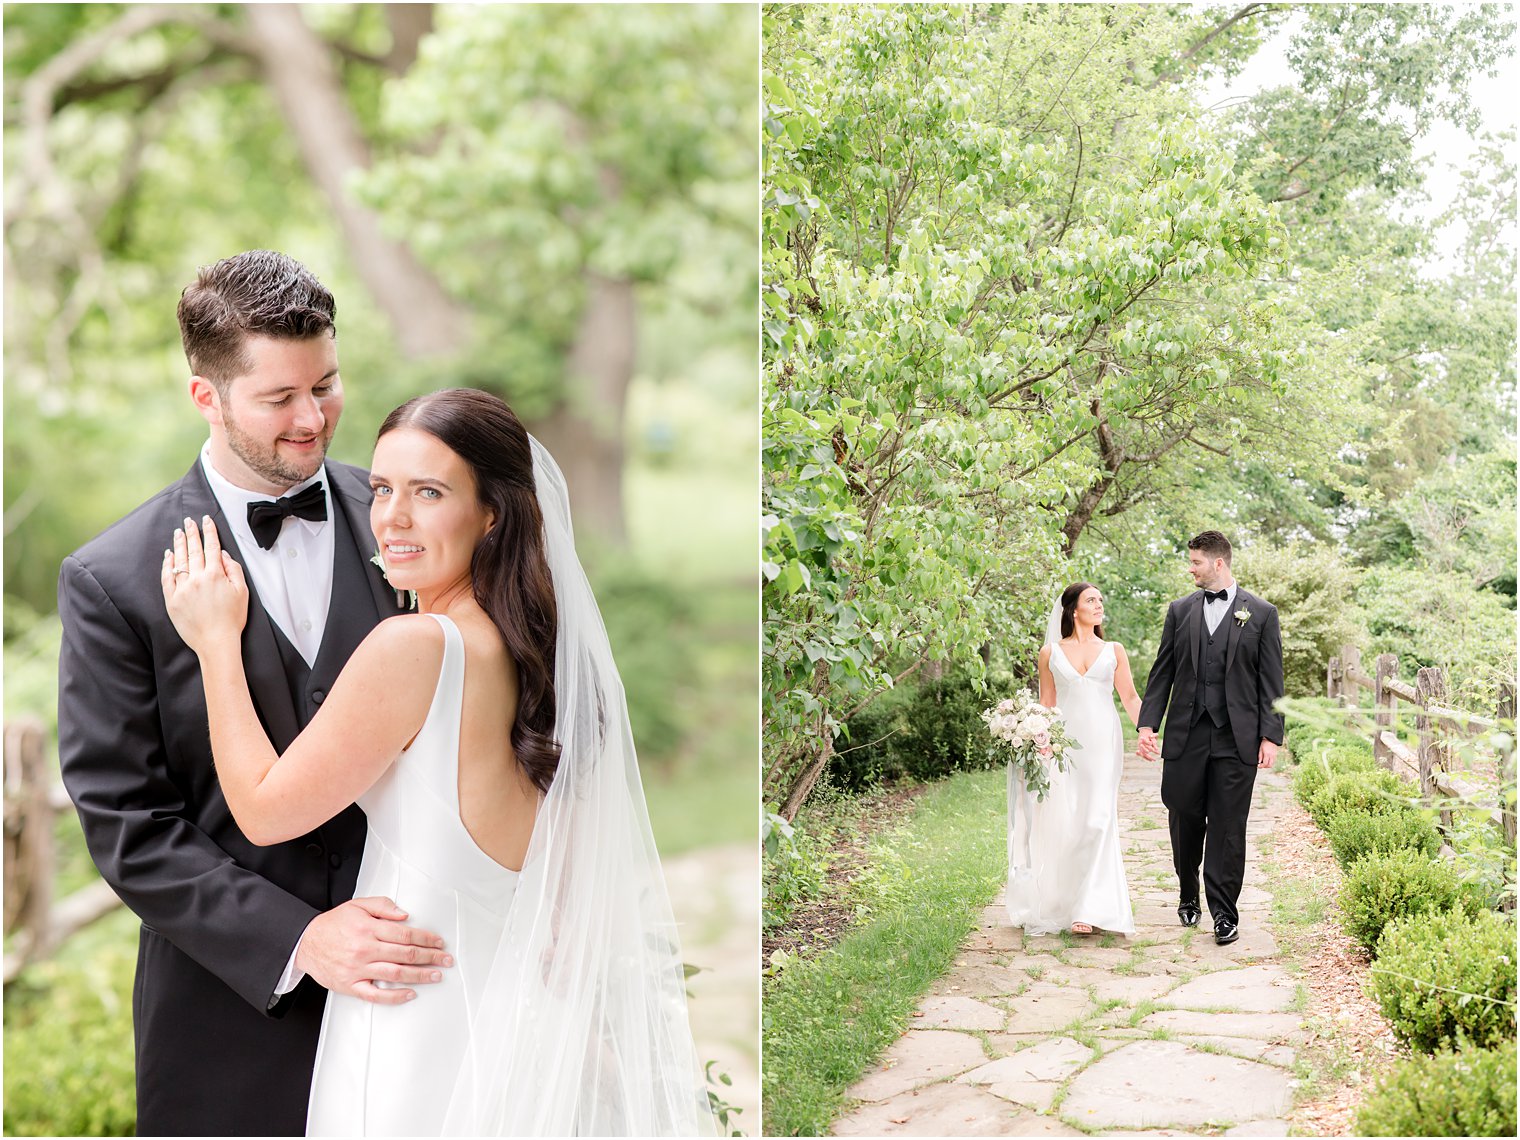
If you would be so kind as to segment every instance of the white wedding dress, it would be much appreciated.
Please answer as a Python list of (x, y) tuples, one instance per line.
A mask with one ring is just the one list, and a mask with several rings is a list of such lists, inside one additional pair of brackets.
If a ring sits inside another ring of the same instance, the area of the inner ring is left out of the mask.
[(465, 661), (462, 637), (450, 618), (433, 613), (445, 633), (445, 649), (436, 691), (422, 730), (359, 802), (368, 819), (368, 832), (355, 897), (387, 896), (409, 914), (408, 924), (441, 934), (456, 964), (442, 971), (443, 981), (418, 987), (416, 1000), (393, 1007), (339, 994), (328, 995), (313, 1078), (306, 1134), (440, 1136), (469, 1045), (472, 1026), (516, 891), (520, 873), (501, 866), (477, 846), (459, 818), (458, 758)]
[(1010, 921), (1030, 934), (1050, 934), (1081, 921), (1103, 931), (1132, 934), (1134, 925), (1118, 831), (1117, 798), (1123, 763), (1122, 730), (1113, 699), (1117, 662), (1112, 643), (1105, 643), (1085, 675), (1075, 671), (1058, 643), (1052, 643), (1049, 664), (1056, 688), (1056, 705), (1065, 716), (1066, 728), (1078, 747), (1069, 752), (1066, 772), (1050, 768), (1050, 788), (1043, 801), (1035, 800), (1011, 764), (1008, 777), (1008, 867), (1007, 906)]

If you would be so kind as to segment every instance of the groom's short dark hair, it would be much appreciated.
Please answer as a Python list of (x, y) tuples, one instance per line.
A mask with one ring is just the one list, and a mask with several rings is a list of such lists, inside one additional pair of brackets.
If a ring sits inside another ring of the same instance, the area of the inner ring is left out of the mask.
[(255, 249), (199, 269), (196, 281), (183, 291), (177, 308), (183, 346), (192, 372), (209, 380), (224, 394), (232, 379), (251, 370), (253, 363), (247, 353), (245, 338), (254, 334), (278, 339), (303, 340), (322, 335), (335, 335), (335, 298), (304, 265), (281, 253)]
[(1230, 565), (1232, 560), (1232, 545), (1223, 533), (1215, 530), (1208, 530), (1197, 535), (1187, 543), (1188, 550), (1198, 550), (1210, 559), (1221, 558), (1225, 561), (1226, 565)]

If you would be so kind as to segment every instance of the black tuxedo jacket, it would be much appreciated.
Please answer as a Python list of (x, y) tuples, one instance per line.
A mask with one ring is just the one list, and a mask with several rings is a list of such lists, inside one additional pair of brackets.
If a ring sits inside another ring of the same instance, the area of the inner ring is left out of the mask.
[[(1262, 739), (1281, 744), (1284, 730), (1283, 719), (1272, 707), (1283, 695), (1281, 636), (1277, 610), (1269, 603), (1237, 586), (1234, 601), (1222, 624), (1227, 627), (1225, 690), (1229, 721), (1241, 760), (1255, 766)], [(1196, 715), (1200, 631), (1204, 626), (1204, 592), (1200, 590), (1168, 605), (1160, 646), (1148, 680), (1140, 712), (1139, 727), (1160, 730), (1165, 711), (1162, 757), (1166, 760), (1180, 759)], [(1233, 615), (1242, 608), (1251, 613), (1243, 626)]]
[[(242, 556), (198, 461), (186, 475), (74, 553), (63, 562), (58, 593), (63, 636), (60, 658), (59, 751), (62, 773), (98, 870), (143, 922), (133, 999), (139, 1135), (298, 1135), (302, 1133), (325, 992), (309, 978), (277, 1001), (272, 993), (304, 928), (314, 916), (352, 897), (365, 834), (362, 812), (352, 807), (301, 839), (261, 849), (239, 832), (218, 785), (210, 750), (206, 707), (197, 658), (175, 633), (162, 597), (158, 568), (176, 525), (210, 514), (233, 557)], [(330, 461), (326, 469), (335, 518), (334, 587), (327, 627), (309, 683), (318, 702), (356, 646), (379, 621), (398, 612), (395, 593), (372, 564), (367, 474)], [(249, 584), (252, 595), (241, 648), (255, 705), (275, 747), (283, 752), (308, 720), (315, 706), (299, 707), (276, 640), (282, 637)]]

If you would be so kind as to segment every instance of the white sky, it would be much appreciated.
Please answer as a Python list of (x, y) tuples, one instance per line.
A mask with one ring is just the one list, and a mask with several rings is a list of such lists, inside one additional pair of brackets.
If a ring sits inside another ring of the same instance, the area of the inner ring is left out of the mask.
[[(1443, 121), (1417, 143), (1417, 154), (1427, 162), (1425, 188), (1429, 200), (1408, 200), (1406, 216), (1433, 221), (1452, 203), (1459, 189), (1461, 167), (1476, 149), (1476, 141), (1467, 131)], [(1253, 56), (1241, 74), (1232, 80), (1214, 79), (1203, 87), (1203, 101), (1206, 106), (1294, 82), (1294, 74), (1284, 58), (1287, 42), (1300, 18), (1292, 14)], [(1471, 85), (1474, 102), (1482, 114), (1485, 128), (1493, 133), (1517, 126), (1517, 103), (1513, 73), (1516, 66), (1513, 56), (1509, 63), (1500, 67), (1512, 74), (1478, 78)], [(1437, 260), (1427, 271), (1438, 274), (1450, 267), (1446, 264), (1460, 243), (1460, 235), (1446, 230), (1436, 236)], [(1505, 5), (1506, 12), (1512, 15), (1512, 6)]]

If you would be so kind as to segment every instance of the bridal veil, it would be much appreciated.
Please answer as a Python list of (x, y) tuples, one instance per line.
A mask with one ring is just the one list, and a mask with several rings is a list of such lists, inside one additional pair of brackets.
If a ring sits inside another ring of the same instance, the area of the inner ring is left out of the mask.
[(533, 439), (534, 476), (558, 611), (555, 736), (562, 749), (557, 773), (543, 801), (486, 990), (470, 1017), (470, 1045), (445, 1118), (446, 1135), (664, 1136), (713, 1134), (714, 1123), (688, 1023), (684, 973), (677, 932), (651, 831), (621, 682), (597, 605), (575, 551), (567, 491), (561, 472), (545, 448)]

